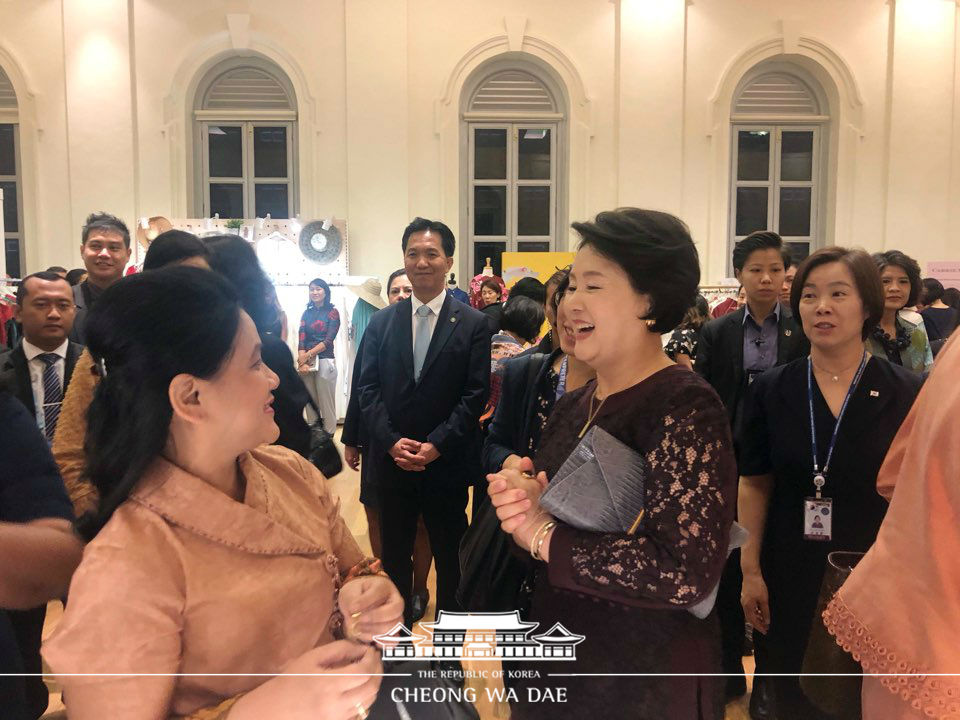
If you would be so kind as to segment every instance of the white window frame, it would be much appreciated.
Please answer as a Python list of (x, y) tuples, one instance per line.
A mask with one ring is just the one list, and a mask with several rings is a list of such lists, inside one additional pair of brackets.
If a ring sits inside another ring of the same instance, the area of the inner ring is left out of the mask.
[[(255, 211), (255, 192), (257, 184), (286, 184), (288, 188), (288, 217), (293, 218), (297, 214), (295, 197), (293, 164), (295, 155), (293, 151), (295, 122), (291, 121), (279, 121), (209, 120), (198, 120), (200, 138), (202, 171), (202, 216), (209, 216), (211, 212), (210, 188), (212, 183), (225, 184), (237, 184), (243, 186), (243, 218), (253, 218)], [(242, 172), (243, 178), (210, 176), (209, 155), (209, 130), (211, 126), (232, 126), (241, 128)], [(255, 127), (286, 127), (287, 175), (283, 177), (256, 177), (254, 173), (254, 131)]]
[[(467, 214), (469, 245), (469, 255), (468, 264), (473, 262), (476, 242), (499, 242), (504, 244), (504, 252), (521, 251), (520, 243), (530, 242), (548, 242), (550, 252), (556, 248), (556, 231), (558, 224), (557, 174), (559, 125), (556, 121), (540, 122), (525, 120), (514, 122), (467, 122), (467, 133), (468, 172), (467, 181)], [(500, 129), (506, 132), (506, 179), (475, 179), (475, 130)], [(550, 131), (550, 179), (519, 179), (519, 135), (521, 130), (546, 129)], [(518, 213), (519, 188), (526, 186), (550, 187), (549, 235), (521, 236), (518, 231), (519, 220)], [(475, 187), (506, 186), (506, 198), (505, 235), (475, 235)]]
[[(737, 189), (741, 187), (764, 187), (768, 189), (767, 228), (779, 233), (780, 211), (779, 192), (781, 188), (794, 187), (811, 187), (810, 234), (806, 236), (783, 236), (784, 243), (797, 242), (807, 242), (810, 254), (823, 245), (823, 234), (820, 224), (819, 209), (823, 186), (824, 149), (822, 139), (825, 129), (823, 123), (797, 122), (793, 123), (784, 121), (767, 123), (759, 120), (755, 122), (736, 122), (731, 125), (729, 228), (730, 253), (735, 243), (747, 236), (736, 234)], [(771, 137), (768, 177), (767, 181), (753, 180), (737, 180), (739, 152), (739, 133), (745, 131), (768, 131)], [(811, 181), (785, 181), (780, 179), (782, 159), (782, 135), (784, 131), (808, 131), (813, 132)]]
[[(18, 268), (20, 277), (26, 274), (25, 265), (25, 253), (23, 233), (24, 229), (22, 164), (21, 159), (18, 122), (3, 122), (0, 117), (0, 124), (13, 125), (14, 175), (0, 175), (0, 181), (14, 183), (16, 190), (17, 231), (12, 231), (4, 225), (3, 230), (3, 242), (4, 264), (7, 274), (12, 274), (10, 268), (6, 266), (6, 249), (8, 240), (16, 240), (18, 248)], [(11, 202), (9, 197), (4, 197), (4, 204)]]

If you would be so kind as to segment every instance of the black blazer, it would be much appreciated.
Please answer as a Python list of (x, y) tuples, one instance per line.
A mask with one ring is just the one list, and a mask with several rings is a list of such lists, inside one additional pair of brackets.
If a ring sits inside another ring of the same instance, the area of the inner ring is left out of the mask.
[(363, 427), (360, 405), (360, 375), (362, 367), (362, 359), (365, 347), (366, 337), (365, 331), (357, 350), (352, 372), (349, 398), (342, 428), (341, 441), (345, 446), (360, 447), (365, 445), (366, 434)]
[(82, 287), (85, 283), (79, 283), (72, 288), (76, 310), (71, 330), (68, 336), (71, 342), (75, 342), (82, 345), (86, 345), (85, 332), (85, 327), (87, 316), (89, 309), (87, 306)]
[[(737, 417), (746, 389), (743, 364), (743, 329), (745, 307), (708, 322), (701, 329), (696, 360), (694, 367), (715, 389), (725, 406), (735, 435), (737, 431)], [(778, 327), (777, 357), (776, 365), (783, 365), (808, 354), (810, 346), (799, 325), (786, 307), (781, 305)]]
[(481, 459), (485, 473), (495, 473), (500, 470), (505, 459), (512, 454), (525, 455), (530, 436), (531, 423), (536, 412), (539, 395), (538, 390), (554, 358), (554, 354), (533, 353), (519, 355), (505, 362), (500, 397), (482, 449)]
[[(34, 399), (28, 364), (21, 342), (14, 349), (0, 353), (0, 389), (5, 389), (17, 398), (28, 410), (33, 417), (36, 413)], [(83, 346), (71, 341), (68, 345), (65, 361), (63, 392), (65, 396), (77, 360), (83, 350)]]
[(364, 348), (359, 383), (359, 403), (369, 440), (368, 457), (374, 464), (378, 483), (409, 482), (409, 473), (399, 470), (388, 452), (401, 437), (434, 443), (441, 456), (428, 465), (425, 474), (446, 482), (468, 482), (478, 469), (479, 419), (488, 397), (491, 366), (490, 328), (486, 316), (447, 295), (444, 300), (418, 382), (413, 377), (412, 301), (407, 298), (372, 315), (363, 338)]

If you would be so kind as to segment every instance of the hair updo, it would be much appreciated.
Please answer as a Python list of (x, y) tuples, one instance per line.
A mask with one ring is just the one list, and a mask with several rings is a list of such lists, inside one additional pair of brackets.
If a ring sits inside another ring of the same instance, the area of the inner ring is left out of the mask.
[(77, 526), (85, 539), (92, 539), (126, 498), (152, 462), (162, 453), (167, 441), (173, 411), (169, 399), (169, 384), (179, 373), (207, 379), (215, 375), (230, 357), (239, 325), (241, 308), (235, 291), (227, 281), (215, 273), (197, 268), (179, 266), (128, 276), (107, 289), (90, 312), (87, 322), (87, 346), (102, 376), (89, 409), (84, 449), (86, 458), (85, 474), (100, 493), (98, 512), (83, 517)]

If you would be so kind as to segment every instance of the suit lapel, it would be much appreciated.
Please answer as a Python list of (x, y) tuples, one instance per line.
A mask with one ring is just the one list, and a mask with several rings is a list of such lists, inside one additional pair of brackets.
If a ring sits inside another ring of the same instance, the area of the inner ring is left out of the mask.
[(785, 309), (781, 307), (781, 311), (778, 324), (777, 364), (781, 366), (795, 357), (795, 347), (799, 339), (798, 332), (796, 325), (791, 316), (786, 313)]
[(21, 344), (11, 353), (10, 360), (14, 370), (15, 374), (18, 397), (28, 409), (32, 415), (36, 413), (32, 386), (30, 377), (30, 373), (26, 357)]
[(744, 332), (743, 328), (745, 316), (745, 309), (742, 308), (731, 314), (731, 321), (734, 327), (730, 335), (731, 338), (735, 344), (735, 347), (731, 349), (733, 357), (737, 358), (737, 362), (734, 364), (735, 382), (735, 387), (739, 388), (743, 378), (744, 372)]
[(458, 301), (454, 302), (448, 293), (442, 305), (421, 372), (420, 379), (424, 377), (432, 364), (454, 331), (460, 320), (459, 314), (460, 308), (453, 305), (462, 305)]
[(401, 364), (409, 376), (413, 379), (413, 357), (412, 316), (412, 304), (410, 298), (398, 302), (394, 322), (398, 323), (397, 335), (399, 339), (399, 349)]
[(84, 348), (80, 345), (71, 341), (68, 345), (67, 353), (65, 361), (64, 373), (63, 392), (65, 397), (67, 389), (72, 378), (73, 371), (77, 361)]

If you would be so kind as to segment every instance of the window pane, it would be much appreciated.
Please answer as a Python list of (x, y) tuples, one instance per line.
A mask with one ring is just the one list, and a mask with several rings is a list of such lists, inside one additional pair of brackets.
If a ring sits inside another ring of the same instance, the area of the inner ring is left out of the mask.
[(522, 241), (518, 243), (518, 252), (550, 252), (550, 241)]
[(507, 175), (506, 169), (507, 163), (506, 129), (474, 129), (475, 155), (474, 179), (506, 179)]
[(519, 131), (519, 145), (518, 149), (519, 157), (518, 178), (523, 179), (550, 179), (551, 163), (551, 129), (544, 128), (542, 129), (523, 129)]
[(6, 238), (5, 243), (6, 274), (12, 277), (21, 277), (20, 260), (20, 254), (19, 239), (15, 238)]
[(550, 186), (518, 186), (517, 191), (518, 196), (517, 205), (517, 236), (541, 236), (550, 234)]
[(474, 186), (474, 235), (481, 236), (502, 236), (506, 234), (506, 186)]
[(242, 128), (238, 126), (208, 126), (209, 163), (209, 177), (235, 177), (239, 178), (243, 176), (242, 161)]
[(210, 217), (217, 213), (222, 218), (244, 218), (243, 199), (243, 186), (239, 183), (210, 183)]
[(287, 176), (287, 127), (253, 127), (254, 142), (254, 172), (256, 177), (282, 178)]
[(810, 252), (810, 242), (786, 242), (785, 244), (789, 249), (794, 262), (798, 264), (809, 256)]
[(743, 236), (755, 231), (767, 229), (768, 203), (768, 189), (764, 187), (738, 187), (737, 192), (736, 203), (736, 220), (735, 235)]
[(752, 130), (750, 131), (738, 131), (738, 159), (737, 180), (769, 180), (769, 174), (770, 133), (766, 131)]
[(2, 124), (0, 127), (0, 175), (16, 175), (14, 135), (14, 126), (11, 124)]
[(783, 131), (781, 145), (781, 179), (789, 181), (810, 181), (812, 177), (813, 145), (813, 131)]
[(786, 187), (780, 189), (780, 211), (779, 215), (780, 221), (779, 233), (783, 236), (810, 236), (811, 192), (811, 187)]
[(8, 233), (19, 232), (17, 190), (15, 182), (8, 181), (0, 182), (0, 187), (3, 191), (3, 210), (4, 232)]
[(289, 217), (288, 200), (288, 185), (284, 183), (263, 184), (259, 183), (255, 185), (255, 216), (264, 218), (267, 213), (274, 219)]
[(506, 249), (506, 242), (475, 242), (474, 247), (473, 275), (479, 274), (483, 271), (487, 258), (490, 258), (492, 268), (495, 275), (502, 276), (502, 270), (501, 255)]

